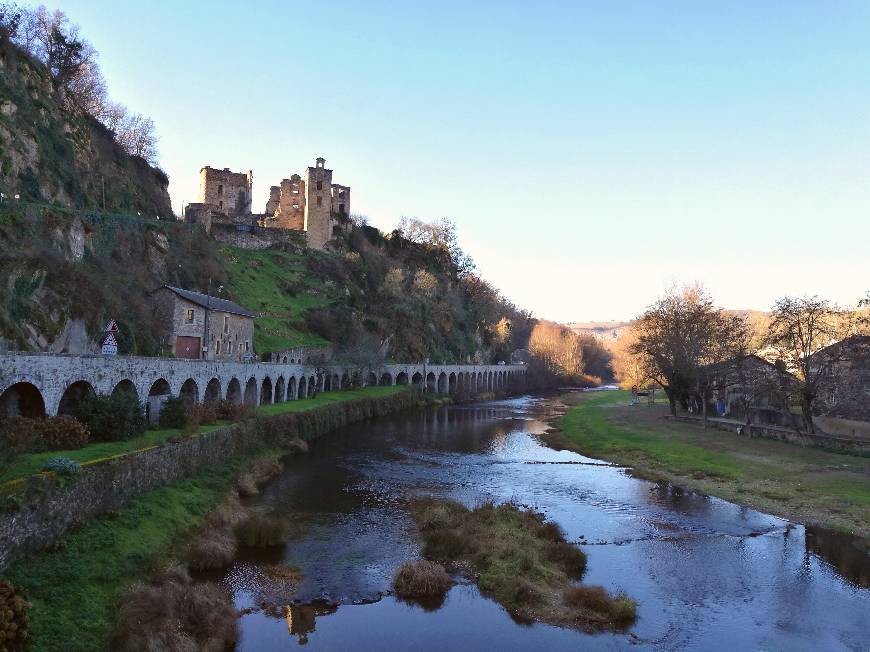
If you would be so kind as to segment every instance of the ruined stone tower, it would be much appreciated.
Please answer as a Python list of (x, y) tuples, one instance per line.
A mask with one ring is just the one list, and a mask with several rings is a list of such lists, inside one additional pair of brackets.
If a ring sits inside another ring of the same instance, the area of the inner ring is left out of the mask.
[(325, 158), (318, 157), (315, 166), (306, 168), (304, 179), (297, 174), (293, 174), (289, 179), (282, 179), (280, 186), (271, 186), (269, 200), (266, 205), (266, 216), (262, 223), (265, 227), (299, 230), (305, 230), (309, 247), (322, 249), (335, 234), (336, 229), (347, 223), (350, 213), (350, 187), (332, 183), (332, 170), (325, 168)]
[(220, 170), (206, 166), (200, 170), (200, 193), (199, 200), (200, 204), (216, 206), (219, 211), (230, 217), (236, 217), (251, 214), (251, 205), (253, 173), (249, 170), (246, 174), (231, 172), (228, 167)]

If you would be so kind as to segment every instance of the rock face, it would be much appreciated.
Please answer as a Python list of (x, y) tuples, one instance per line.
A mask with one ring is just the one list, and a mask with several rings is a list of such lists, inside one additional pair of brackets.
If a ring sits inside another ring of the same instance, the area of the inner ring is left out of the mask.
[(68, 111), (44, 66), (8, 44), (0, 49), (0, 150), (0, 190), (9, 198), (19, 195), (25, 200), (60, 204), (66, 207), (104, 209), (110, 212), (140, 213), (150, 217), (172, 217), (172, 210), (167, 190), (168, 178), (161, 170), (152, 167), (143, 159), (128, 155), (116, 142), (113, 133), (87, 114)]

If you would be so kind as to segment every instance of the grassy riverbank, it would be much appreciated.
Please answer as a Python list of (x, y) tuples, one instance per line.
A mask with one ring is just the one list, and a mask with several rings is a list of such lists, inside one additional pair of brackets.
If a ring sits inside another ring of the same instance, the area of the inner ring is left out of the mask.
[[(96, 518), (77, 531), (69, 533), (50, 549), (18, 561), (0, 576), (23, 588), (32, 605), (30, 612), (31, 650), (42, 652), (61, 650), (73, 652), (106, 649), (119, 596), (134, 581), (146, 578), (175, 555), (179, 544), (202, 524), (204, 518), (217, 505), (231, 485), (234, 477), (257, 458), (278, 456), (283, 451), (261, 446), (227, 463), (171, 485), (160, 487), (126, 503), (116, 514)], [(322, 394), (314, 399), (263, 406), (258, 412), (264, 416), (276, 416), (284, 413), (309, 411), (331, 405), (366, 399), (378, 399), (403, 392), (407, 387), (374, 387)]]
[(665, 480), (701, 492), (804, 523), (822, 525), (870, 539), (870, 458), (832, 452), (771, 440), (738, 436), (732, 433), (668, 419), (666, 405), (629, 406), (630, 394), (622, 391), (575, 394), (566, 397), (567, 402), (576, 403), (559, 422), (558, 429), (547, 436), (551, 445), (631, 466), (640, 476)]
[[(182, 429), (152, 429), (137, 437), (123, 441), (105, 442), (96, 442), (79, 449), (20, 454), (0, 470), (0, 486), (7, 482), (39, 473), (43, 468), (47, 460), (59, 456), (63, 456), (83, 464), (161, 445), (172, 439), (184, 436)], [(332, 404), (360, 398), (383, 397), (393, 395), (407, 389), (407, 386), (381, 386), (321, 393), (314, 398), (290, 401), (261, 406), (256, 409), (255, 414), (268, 415), (275, 415), (293, 412), (302, 412)], [(205, 434), (231, 423), (219, 421), (213, 424), (202, 425), (193, 436)]]

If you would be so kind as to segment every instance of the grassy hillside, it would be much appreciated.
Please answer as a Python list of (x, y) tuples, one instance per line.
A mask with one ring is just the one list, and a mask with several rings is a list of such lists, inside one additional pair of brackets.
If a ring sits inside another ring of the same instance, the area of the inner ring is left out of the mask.
[(355, 229), (347, 239), (336, 242), (336, 253), (314, 252), (294, 243), (268, 250), (248, 250), (218, 243), (194, 225), (135, 216), (66, 209), (51, 205), (10, 202), (0, 207), (0, 336), (14, 349), (77, 352), (92, 346), (109, 318), (119, 321), (121, 353), (144, 355), (169, 355), (148, 295), (164, 282), (194, 290), (218, 292), (256, 313), (255, 351), (259, 354), (300, 346), (332, 345), (347, 359), (385, 356), (397, 360), (431, 359), (440, 362), (491, 361), (508, 358), (511, 349), (526, 345), (529, 318), (505, 302), (487, 283), (472, 275), (460, 278), (450, 258), (440, 251), (369, 229)]

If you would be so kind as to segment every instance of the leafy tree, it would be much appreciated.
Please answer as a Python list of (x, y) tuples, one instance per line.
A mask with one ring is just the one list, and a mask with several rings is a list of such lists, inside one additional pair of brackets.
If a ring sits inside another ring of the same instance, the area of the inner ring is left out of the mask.
[(188, 421), (188, 408), (186, 402), (180, 397), (171, 397), (165, 400), (159, 415), (159, 424), (161, 428), (184, 428)]

